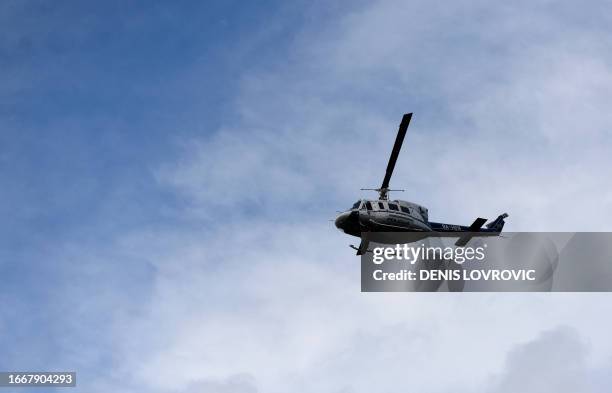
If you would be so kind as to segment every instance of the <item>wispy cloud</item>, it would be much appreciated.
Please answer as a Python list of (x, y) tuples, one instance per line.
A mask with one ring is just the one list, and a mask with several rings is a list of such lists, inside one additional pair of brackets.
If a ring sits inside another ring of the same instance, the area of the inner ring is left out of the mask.
[[(74, 305), (74, 334), (82, 338), (89, 357), (68, 357), (66, 364), (104, 364), (109, 371), (98, 375), (89, 368), (81, 386), (89, 391), (191, 391), (334, 392), (396, 391), (400, 386), (424, 392), (445, 391), (460, 385), (467, 391), (506, 391), (510, 375), (520, 374), (524, 353), (545, 360), (551, 343), (537, 334), (562, 324), (571, 326), (573, 333), (552, 333), (575, 358), (602, 364), (612, 351), (605, 323), (595, 323), (606, 307), (597, 295), (492, 295), (360, 294), (358, 262), (346, 245), (354, 240), (341, 235), (328, 220), (360, 196), (359, 187), (379, 185), (401, 113), (416, 112), (391, 185), (409, 190), (400, 197), (427, 205), (433, 218), (458, 223), (508, 210), (511, 230), (606, 230), (606, 221), (594, 219), (611, 213), (612, 190), (604, 181), (612, 121), (604, 105), (612, 96), (608, 14), (595, 4), (588, 8), (547, 2), (494, 5), (487, 2), (458, 2), (441, 6), (415, 1), (371, 3), (331, 10), (321, 3), (307, 10), (306, 22), (283, 37), (282, 49), (267, 59), (240, 67), (232, 84), (227, 121), (201, 137), (195, 135), (210, 126), (198, 124), (196, 101), (188, 106), (189, 119), (171, 127), (179, 149), (143, 163), (158, 182), (145, 191), (163, 192), (169, 199), (147, 198), (147, 192), (127, 194), (138, 200), (117, 211), (113, 203), (104, 211), (119, 217), (144, 203), (164, 211), (168, 221), (131, 220), (129, 226), (110, 226), (99, 239), (94, 220), (89, 236), (66, 238), (50, 255), (69, 275), (58, 282), (64, 292), (50, 296), (59, 306)], [(174, 93), (194, 90), (204, 60), (192, 63), (183, 76), (172, 74)], [(586, 353), (573, 337), (587, 336), (598, 345)], [(535, 344), (506, 357), (509, 351), (535, 338)], [(150, 134), (159, 138), (169, 117)]]

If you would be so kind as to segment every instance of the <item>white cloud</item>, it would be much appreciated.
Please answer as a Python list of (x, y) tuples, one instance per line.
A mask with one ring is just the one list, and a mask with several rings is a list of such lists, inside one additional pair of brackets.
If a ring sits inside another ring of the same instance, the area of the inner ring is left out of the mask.
[(256, 389), (253, 385), (252, 377), (247, 375), (235, 375), (223, 380), (203, 380), (195, 382), (189, 385), (185, 390), (181, 390), (180, 393), (238, 393), (236, 392), (245, 393), (257, 393)]
[[(436, 7), (424, 2), (376, 2), (339, 16), (327, 24), (307, 26), (284, 57), (288, 64), (246, 75), (235, 102), (241, 118), (205, 139), (187, 142), (184, 160), (160, 167), (157, 178), (192, 202), (185, 213), (197, 215), (206, 225), (205, 229), (134, 233), (119, 245), (157, 266), (154, 295), (142, 313), (117, 320), (115, 368), (143, 390), (302, 392), (388, 392), (404, 389), (438, 393), (460, 385), (466, 392), (487, 388), (508, 391), (510, 376), (524, 373), (521, 363), (526, 354), (546, 362), (552, 351), (546, 337), (512, 353), (504, 366), (507, 351), (548, 329), (565, 323), (598, 345), (587, 357), (570, 337), (551, 337), (567, 344), (558, 351), (585, 361), (606, 358), (611, 352), (607, 329), (595, 319), (608, 308), (597, 295), (439, 294), (360, 294), (358, 261), (345, 245), (351, 241), (325, 220), (357, 198), (359, 187), (379, 185), (402, 111), (416, 112), (392, 185), (407, 188), (406, 199), (425, 202), (436, 220), (465, 221), (482, 214), (511, 213), (511, 228), (526, 230), (607, 229), (593, 218), (610, 213), (611, 190), (599, 171), (610, 164), (607, 152), (611, 120), (604, 106), (612, 97), (611, 69), (602, 32), (585, 23), (566, 24), (573, 16), (546, 3), (503, 6), (480, 2), (462, 2)], [(236, 375), (249, 375), (247, 379), (234, 380)], [(500, 375), (491, 382), (485, 376)]]
[(610, 365), (610, 361), (599, 364), (592, 364), (588, 358), (589, 347), (574, 330), (566, 327), (559, 327), (542, 333), (532, 341), (518, 345), (510, 351), (506, 359), (504, 371), (498, 375), (492, 376), (487, 386), (483, 391), (498, 393), (522, 391), (526, 393), (548, 391), (561, 393), (566, 392), (604, 392), (610, 384), (610, 377), (606, 371)]
[[(530, 340), (544, 330), (563, 324), (573, 326), (578, 333), (599, 344), (589, 358), (599, 362), (612, 352), (605, 326), (594, 319), (604, 308), (597, 295), (553, 294), (367, 294), (359, 292), (359, 265), (340, 235), (325, 236), (325, 225), (276, 225), (268, 223), (252, 224), (251, 230), (243, 232), (236, 226), (198, 244), (196, 236), (176, 240), (168, 249), (175, 251), (160, 258), (158, 249), (141, 256), (156, 261), (158, 271), (154, 296), (138, 316), (129, 317), (118, 323), (116, 356), (120, 375), (126, 375), (133, 385), (145, 390), (171, 391), (185, 389), (201, 380), (223, 380), (237, 374), (252, 376), (251, 385), (264, 392), (299, 391), (392, 391), (405, 384), (425, 392), (444, 391), (455, 385), (479, 391), (489, 382), (486, 375), (503, 373), (506, 354), (516, 345)], [(151, 240), (134, 238), (130, 241), (134, 250), (145, 250)]]
[[(572, 15), (543, 3), (538, 5), (493, 6), (485, 2), (465, 2), (437, 8), (422, 2), (378, 2), (352, 12), (328, 25), (306, 28), (287, 57), (295, 61), (272, 71), (265, 70), (244, 76), (243, 88), (236, 100), (241, 117), (238, 125), (221, 129), (214, 137), (189, 145), (184, 162), (162, 168), (159, 178), (191, 196), (196, 206), (225, 206), (248, 201), (267, 211), (289, 203), (302, 208), (314, 199), (349, 204), (363, 186), (378, 186), (402, 111), (416, 111), (392, 184), (410, 191), (401, 197), (428, 204), (435, 219), (470, 221), (476, 214), (493, 216), (505, 209), (511, 211), (510, 230), (603, 230), (605, 223), (591, 220), (594, 215), (610, 213), (612, 193), (600, 183), (610, 162), (607, 149), (612, 120), (604, 104), (612, 97), (612, 74), (604, 32), (589, 25), (572, 23)], [(577, 201), (592, 201), (579, 206), (567, 209)]]

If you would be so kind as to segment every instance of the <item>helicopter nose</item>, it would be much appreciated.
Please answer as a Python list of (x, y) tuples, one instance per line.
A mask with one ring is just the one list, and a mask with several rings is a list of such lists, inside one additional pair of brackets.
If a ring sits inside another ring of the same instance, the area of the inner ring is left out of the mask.
[(359, 220), (359, 212), (354, 210), (341, 213), (336, 219), (335, 222), (336, 227), (345, 233), (351, 235), (355, 236), (359, 236), (361, 231)]
[(340, 230), (345, 231), (346, 225), (347, 227), (347, 222), (350, 215), (350, 212), (344, 212), (339, 215), (338, 216), (335, 221), (335, 226)]

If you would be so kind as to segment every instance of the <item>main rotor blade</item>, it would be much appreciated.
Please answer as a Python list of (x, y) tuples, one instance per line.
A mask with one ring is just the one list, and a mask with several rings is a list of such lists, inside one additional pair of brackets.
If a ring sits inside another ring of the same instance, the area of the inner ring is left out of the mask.
[(409, 113), (403, 115), (402, 121), (401, 121), (396, 139), (390, 156), (384, 179), (382, 184), (381, 189), (388, 189), (390, 180), (405, 136), (408, 127), (413, 113)]

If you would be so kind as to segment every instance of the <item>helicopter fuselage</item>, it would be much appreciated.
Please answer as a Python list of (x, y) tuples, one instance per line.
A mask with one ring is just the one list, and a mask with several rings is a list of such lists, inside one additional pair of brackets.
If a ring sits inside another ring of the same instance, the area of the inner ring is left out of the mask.
[(347, 234), (362, 238), (364, 233), (368, 233), (368, 241), (372, 240), (381, 243), (392, 243), (416, 241), (428, 237), (457, 237), (464, 238), (457, 244), (464, 244), (474, 236), (498, 236), (502, 229), (507, 214), (502, 214), (485, 228), (481, 228), (487, 219), (477, 218), (471, 226), (433, 222), (429, 221), (427, 208), (411, 202), (400, 200), (368, 200), (364, 199), (356, 202), (351, 209), (340, 213), (335, 221), (336, 227)]
[(428, 212), (426, 208), (415, 203), (399, 200), (367, 200), (363, 199), (355, 203), (352, 208), (339, 214), (335, 221), (336, 227), (341, 230), (350, 235), (360, 237), (362, 232), (405, 232), (432, 231), (431, 227), (428, 223)]

